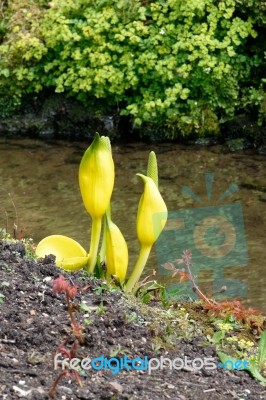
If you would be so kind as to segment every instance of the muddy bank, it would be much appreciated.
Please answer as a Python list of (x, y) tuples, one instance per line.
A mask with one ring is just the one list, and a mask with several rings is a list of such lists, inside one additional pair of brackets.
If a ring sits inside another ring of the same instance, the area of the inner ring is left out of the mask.
[[(74, 302), (78, 305), (83, 304), (83, 309), (76, 307), (75, 316), (84, 329), (84, 339), (78, 350), (78, 358), (91, 357), (141, 358), (166, 357), (171, 359), (188, 357), (188, 359), (212, 357), (217, 365), (219, 360), (212, 345), (206, 345), (206, 326), (185, 313), (181, 306), (172, 313), (162, 308), (159, 303), (152, 306), (145, 306), (133, 298), (127, 298), (118, 290), (109, 291), (102, 281), (88, 280), (82, 272), (69, 275), (56, 268), (50, 256), (41, 262), (27, 257), (23, 243), (8, 244), (0, 241), (0, 291), (1, 295), (0, 312), (0, 392), (4, 400), (23, 398), (31, 400), (41, 400), (48, 399), (48, 391), (58, 374), (54, 369), (53, 357), (57, 348), (69, 336), (70, 326), (63, 294), (55, 294), (52, 290), (52, 281), (61, 274), (79, 287), (78, 294)], [(220, 368), (195, 370), (185, 366), (179, 370), (157, 369), (148, 374), (148, 371), (124, 370), (114, 375), (110, 369), (96, 371), (88, 370), (81, 373), (82, 388), (78, 386), (74, 378), (63, 379), (59, 382), (56, 398), (65, 400), (84, 399), (157, 400), (173, 398), (179, 400), (205, 400), (242, 399), (257, 400), (266, 398), (266, 388), (261, 386), (244, 371), (226, 371)], [(70, 348), (73, 343), (72, 338), (64, 347)], [(199, 306), (197, 312), (199, 316), (204, 312)], [(210, 332), (214, 329), (210, 323)]]

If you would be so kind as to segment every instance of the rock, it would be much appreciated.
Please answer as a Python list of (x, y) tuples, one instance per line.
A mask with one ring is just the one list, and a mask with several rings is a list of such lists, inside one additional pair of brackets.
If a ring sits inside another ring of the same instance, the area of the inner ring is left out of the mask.
[(216, 140), (212, 138), (198, 138), (195, 142), (196, 145), (205, 146), (212, 146), (216, 144), (217, 144), (217, 140)]
[(113, 381), (115, 382), (110, 382), (109, 384), (112, 390), (113, 390), (117, 393), (121, 394), (123, 392), (123, 388), (122, 385), (121, 385), (117, 382)]
[(226, 141), (226, 144), (230, 151), (235, 152), (233, 151), (238, 151), (242, 150), (246, 148), (245, 141), (245, 139), (241, 138), (236, 138), (238, 139), (233, 139)]
[(24, 390), (20, 388), (17, 386), (13, 386), (13, 389), (17, 396), (20, 397), (27, 397), (31, 392), (31, 390)]
[(261, 155), (266, 155), (266, 146), (261, 146), (260, 148), (259, 146), (258, 153)]
[(58, 390), (68, 394), (72, 394), (73, 393), (72, 389), (69, 388), (65, 386), (60, 386), (59, 385)]

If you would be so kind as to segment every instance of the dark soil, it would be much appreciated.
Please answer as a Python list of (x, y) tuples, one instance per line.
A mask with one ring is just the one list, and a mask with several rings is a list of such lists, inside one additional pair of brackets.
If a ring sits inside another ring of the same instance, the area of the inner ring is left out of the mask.
[[(121, 357), (125, 355), (130, 359), (147, 356), (150, 358), (163, 356), (172, 359), (177, 358), (214, 357), (217, 365), (219, 361), (213, 348), (207, 345), (200, 325), (194, 321), (186, 321), (187, 325), (179, 318), (156, 306), (144, 306), (134, 298), (126, 297), (118, 290), (109, 291), (102, 281), (84, 279), (84, 271), (69, 275), (55, 267), (52, 256), (38, 262), (26, 257), (23, 243), (14, 243), (0, 242), (0, 297), (0, 325), (0, 397), (5, 400), (23, 398), (32, 400), (49, 399), (48, 391), (60, 372), (54, 370), (53, 357), (58, 347), (68, 336), (71, 330), (64, 294), (55, 294), (52, 290), (52, 281), (61, 274), (80, 287), (75, 303), (85, 302), (89, 308), (85, 311), (77, 310), (75, 314), (77, 319), (84, 327), (84, 344), (79, 346), (78, 357)], [(56, 399), (145, 399), (149, 400), (174, 399), (212, 399), (246, 399), (253, 400), (266, 399), (266, 388), (262, 386), (244, 371), (231, 371), (218, 368), (210, 371), (203, 368), (197, 371), (186, 367), (180, 370), (163, 369), (154, 371), (149, 375), (147, 371), (120, 371), (116, 376), (109, 370), (88, 370), (81, 378), (84, 387), (80, 387), (72, 374), (72, 379), (65, 377), (58, 383)], [(73, 338), (65, 346), (70, 348)], [(204, 312), (199, 308), (198, 313)]]

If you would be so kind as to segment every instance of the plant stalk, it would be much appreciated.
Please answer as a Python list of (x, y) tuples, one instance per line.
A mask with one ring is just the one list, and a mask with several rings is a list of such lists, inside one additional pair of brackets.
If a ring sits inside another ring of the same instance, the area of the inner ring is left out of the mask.
[(145, 266), (151, 250), (152, 246), (148, 246), (142, 245), (141, 246), (139, 254), (137, 261), (129, 278), (123, 290), (127, 293), (132, 292), (132, 290), (140, 278)]
[(102, 242), (99, 255), (100, 257), (100, 262), (104, 262), (105, 261), (106, 253), (106, 222), (107, 218), (110, 219), (111, 219), (111, 205), (109, 202), (109, 205), (104, 216), (104, 225), (102, 238)]
[(87, 266), (87, 270), (91, 275), (94, 271), (94, 269), (96, 265), (98, 250), (101, 232), (101, 218), (95, 218), (93, 219), (92, 220), (92, 227), (91, 238), (90, 247), (89, 260)]

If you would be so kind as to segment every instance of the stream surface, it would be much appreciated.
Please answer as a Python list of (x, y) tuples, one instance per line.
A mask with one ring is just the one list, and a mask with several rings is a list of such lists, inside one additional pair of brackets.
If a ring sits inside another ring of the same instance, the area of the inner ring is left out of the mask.
[[(202, 210), (212, 208), (214, 214), (221, 211), (220, 206), (227, 207), (221, 218), (230, 218), (231, 207), (237, 205), (237, 211), (230, 223), (240, 225), (242, 220), (239, 209), (243, 215), (243, 226), (237, 233), (240, 237), (231, 238), (232, 230), (213, 232), (218, 242), (212, 242), (218, 247), (228, 239), (230, 243), (236, 242), (240, 255), (217, 262), (217, 255), (205, 265), (197, 266), (197, 257), (194, 272), (202, 289), (209, 293), (223, 285), (223, 279), (234, 280), (242, 284), (234, 286), (235, 290), (234, 297), (242, 294), (249, 306), (266, 311), (266, 157), (250, 151), (231, 153), (226, 147), (218, 145), (210, 147), (190, 146), (175, 144), (137, 144), (113, 145), (112, 149), (116, 172), (115, 186), (112, 198), (112, 219), (119, 226), (127, 241), (130, 255), (129, 268), (133, 266), (136, 260), (139, 248), (135, 225), (138, 204), (143, 188), (142, 182), (136, 173), (146, 173), (148, 155), (151, 150), (156, 151), (159, 168), (159, 186), (168, 208), (171, 217), (167, 225), (167, 232), (175, 230), (174, 236), (162, 236), (161, 244), (154, 248), (143, 276), (157, 269), (157, 280), (168, 286), (177, 285), (178, 279), (173, 277), (165, 269), (166, 275), (162, 275), (162, 264), (181, 257), (183, 250), (189, 248), (192, 253), (192, 260), (198, 249), (193, 232), (195, 227), (186, 226), (188, 220), (184, 221), (183, 231), (171, 222), (176, 221), (180, 217), (189, 215), (200, 221), (205, 214)], [(46, 236), (53, 234), (62, 234), (75, 239), (87, 249), (89, 245), (91, 221), (83, 205), (78, 186), (78, 171), (80, 160), (89, 143), (48, 142), (26, 139), (6, 139), (0, 138), (0, 228), (7, 227), (11, 234), (15, 223), (18, 227), (17, 231), (26, 230), (24, 236), (33, 238), (36, 243)], [(234, 183), (240, 188), (217, 203), (218, 198)], [(186, 185), (197, 197), (186, 194), (182, 194), (182, 190)], [(212, 175), (215, 181), (210, 183)], [(238, 293), (240, 285), (243, 291)], [(223, 274), (217, 275), (218, 270)]]

